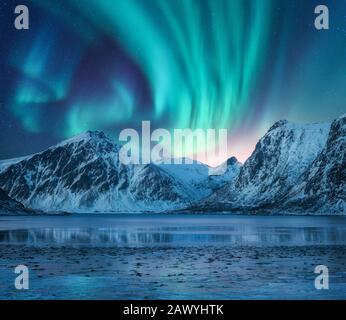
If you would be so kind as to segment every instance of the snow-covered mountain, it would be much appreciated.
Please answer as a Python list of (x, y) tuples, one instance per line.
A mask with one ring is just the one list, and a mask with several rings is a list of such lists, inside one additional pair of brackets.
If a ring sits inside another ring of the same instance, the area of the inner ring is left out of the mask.
[(195, 161), (191, 164), (173, 164), (123, 165), (119, 160), (119, 147), (101, 132), (87, 132), (67, 140), (42, 152), (26, 157), (0, 161), (0, 187), (13, 199), (28, 207), (47, 211), (60, 210), (72, 212), (138, 212), (171, 210), (202, 211), (208, 212), (221, 211), (250, 213), (267, 212), (271, 213), (330, 214), (346, 214), (346, 158), (346, 116), (342, 116), (331, 124), (296, 124), (286, 121), (277, 121), (257, 144), (253, 153), (243, 166), (233, 157), (220, 167), (211, 168), (206, 165)]
[[(303, 174), (308, 170), (325, 147), (327, 142), (329, 132), (333, 132), (333, 125), (330, 131), (330, 124), (296, 124), (285, 121), (278, 121), (269, 130), (264, 137), (259, 140), (253, 153), (241, 169), (239, 174), (232, 182), (221, 188), (208, 198), (202, 206), (206, 210), (211, 210), (213, 209), (231, 211), (245, 211), (250, 212), (254, 210), (272, 209), (278, 211), (278, 208), (282, 208), (283, 201), (288, 201), (287, 196), (290, 192), (293, 186), (298, 185), (304, 178)], [(329, 155), (324, 158), (334, 165), (335, 158), (328, 159)], [(340, 184), (345, 185), (345, 179), (340, 179)], [(288, 205), (285, 209), (289, 209)], [(303, 208), (295, 208), (299, 210)]]
[[(210, 194), (215, 189), (207, 184), (208, 178), (208, 166), (201, 164), (181, 165), (124, 165), (119, 160), (119, 147), (102, 132), (93, 132), (90, 131), (67, 140), (40, 153), (23, 158), (0, 162), (0, 186), (13, 198), (32, 208), (46, 210), (61, 210), (73, 212), (131, 212), (158, 211), (185, 207)], [(223, 178), (214, 177), (215, 185), (220, 186)]]
[(328, 214), (339, 213), (346, 213), (346, 114), (332, 122), (327, 141), (322, 151), (300, 178), (300, 182), (292, 187), (282, 208), (289, 210), (303, 210), (307, 212)]
[(242, 164), (234, 157), (230, 157), (226, 162), (215, 168), (210, 167), (205, 164), (195, 161), (191, 164), (184, 159), (181, 160), (182, 164), (160, 164), (159, 167), (170, 175), (174, 177), (184, 185), (184, 188), (194, 195), (195, 200), (199, 200), (208, 196), (221, 187), (232, 180), (238, 175)]

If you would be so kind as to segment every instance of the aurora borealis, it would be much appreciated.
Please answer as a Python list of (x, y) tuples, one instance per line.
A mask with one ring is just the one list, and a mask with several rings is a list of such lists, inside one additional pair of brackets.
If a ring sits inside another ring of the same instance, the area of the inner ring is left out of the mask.
[[(228, 128), (230, 133), (230, 155), (236, 155), (242, 162), (249, 155), (258, 139), (272, 123), (280, 119), (303, 122), (330, 121), (346, 111), (346, 1), (259, 0), (54, 0), (6, 1), (0, 3), (0, 36), (0, 159), (25, 155), (38, 151), (63, 139), (87, 130), (102, 130), (116, 138), (120, 130), (130, 127), (139, 128), (142, 120), (150, 120), (154, 127), (169, 128)], [(30, 30), (17, 31), (13, 26), (14, 9), (17, 4), (26, 4), (30, 11)], [(317, 31), (314, 27), (314, 8), (326, 1), (330, 12), (330, 30)]]

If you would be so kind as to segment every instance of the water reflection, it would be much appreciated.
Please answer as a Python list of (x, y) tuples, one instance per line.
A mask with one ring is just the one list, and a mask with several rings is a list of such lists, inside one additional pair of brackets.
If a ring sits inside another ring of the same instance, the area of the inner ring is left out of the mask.
[(335, 225), (320, 227), (285, 227), (279, 226), (271, 227), (252, 224), (248, 225), (244, 224), (237, 225), (215, 226), (196, 225), (178, 226), (142, 227), (142, 225), (136, 226), (135, 225), (118, 227), (104, 228), (46, 227), (48, 228), (34, 228), (10, 230), (0, 230), (0, 243), (19, 244), (50, 245), (69, 245), (114, 246), (173, 245), (218, 245), (216, 244), (229, 245), (298, 245), (339, 244), (346, 244), (346, 227), (343, 225), (339, 226)]

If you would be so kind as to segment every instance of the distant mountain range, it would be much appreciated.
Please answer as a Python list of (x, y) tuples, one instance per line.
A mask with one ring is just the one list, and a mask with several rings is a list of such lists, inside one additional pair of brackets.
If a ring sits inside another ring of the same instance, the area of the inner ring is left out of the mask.
[[(258, 143), (251, 157), (242, 165), (233, 157), (226, 162), (227, 168), (225, 174), (212, 176), (208, 175), (210, 167), (196, 161), (191, 164), (173, 164), (123, 165), (118, 159), (119, 147), (103, 133), (90, 131), (64, 141), (42, 152), (29, 156), (15, 159), (0, 161), (0, 186), (12, 200), (31, 208), (47, 211), (58, 210), (73, 212), (152, 212), (177, 210), (181, 212), (220, 212), (253, 213), (346, 214), (346, 151), (346, 114), (330, 124), (296, 124), (285, 121), (276, 122)], [(0, 210), (4, 212), (4, 206), (0, 199)]]

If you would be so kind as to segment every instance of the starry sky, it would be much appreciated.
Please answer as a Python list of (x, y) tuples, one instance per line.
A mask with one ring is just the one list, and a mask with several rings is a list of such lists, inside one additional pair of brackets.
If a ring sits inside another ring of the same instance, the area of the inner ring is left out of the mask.
[[(87, 130), (101, 130), (116, 139), (123, 128), (140, 128), (142, 120), (150, 120), (153, 128), (202, 128), (229, 129), (229, 154), (243, 161), (250, 155), (257, 141), (275, 121), (282, 119), (299, 122), (311, 122), (330, 121), (346, 111), (346, 0), (125, 0), (29, 0), (0, 0), (0, 159), (22, 156), (40, 151), (66, 138)], [(30, 30), (15, 30), (14, 25), (14, 7), (19, 4), (26, 4), (30, 11)], [(314, 26), (314, 7), (326, 3), (330, 12), (330, 30), (316, 30)]]

